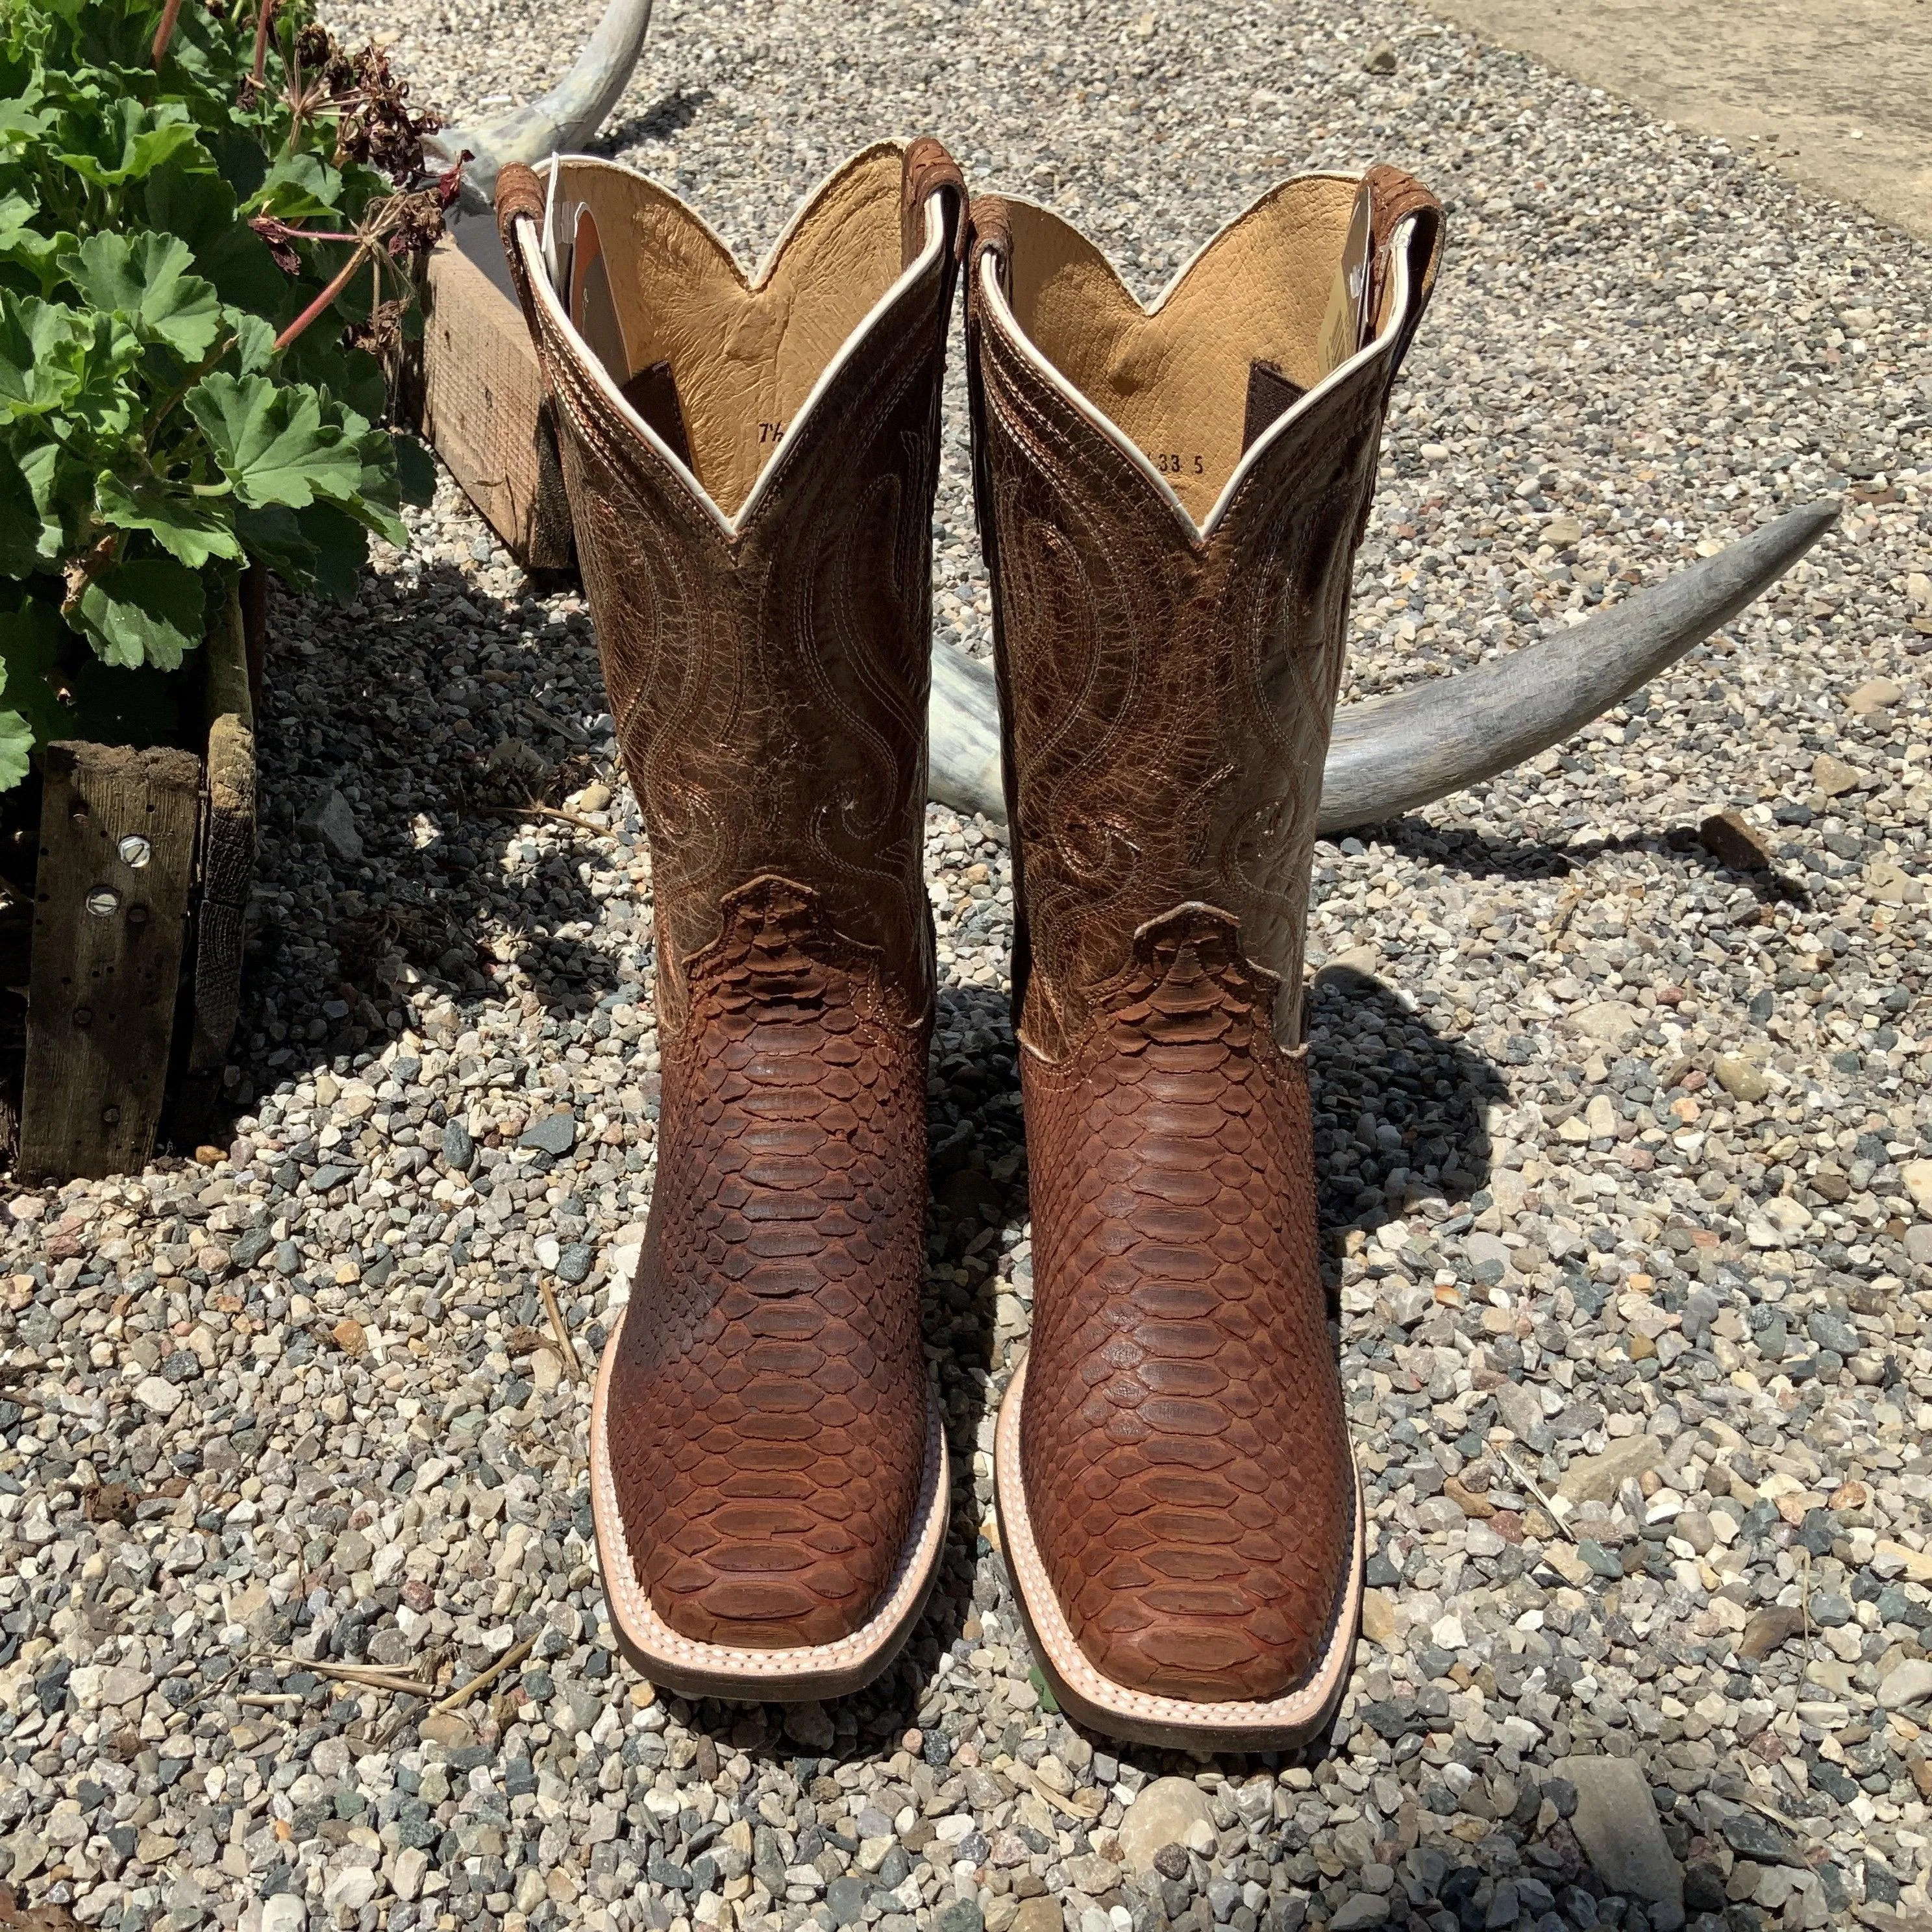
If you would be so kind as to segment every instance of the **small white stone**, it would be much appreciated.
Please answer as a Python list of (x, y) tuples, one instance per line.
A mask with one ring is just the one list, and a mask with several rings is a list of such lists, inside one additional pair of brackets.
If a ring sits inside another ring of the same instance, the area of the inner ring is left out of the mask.
[(393, 1888), (399, 1898), (406, 1901), (416, 1898), (429, 1864), (428, 1855), (419, 1847), (405, 1847), (397, 1856), (392, 1880)]
[(180, 1388), (160, 1376), (150, 1374), (137, 1382), (134, 1392), (136, 1400), (154, 1414), (164, 1418), (172, 1414), (182, 1402)]
[(365, 1866), (354, 1866), (337, 1870), (326, 1881), (324, 1889), (324, 1904), (332, 1914), (340, 1910), (358, 1913), (375, 1896), (379, 1881), (377, 1873)]
[(1922, 1214), (1932, 1219), (1932, 1160), (1921, 1159), (1904, 1162), (1900, 1168), (1900, 1177), (1916, 1208)]

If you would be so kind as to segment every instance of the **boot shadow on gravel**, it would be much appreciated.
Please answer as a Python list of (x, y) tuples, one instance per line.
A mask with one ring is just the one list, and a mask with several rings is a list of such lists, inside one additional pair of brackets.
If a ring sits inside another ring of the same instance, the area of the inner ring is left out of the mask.
[(1486, 1108), (1510, 1096), (1504, 1073), (1484, 1057), (1438, 1033), (1424, 1010), (1379, 978), (1336, 964), (1317, 974), (1308, 998), (1308, 1036), (1321, 1225), (1326, 1237), (1352, 1227), (1370, 1232), (1403, 1214), (1410, 1202), (1438, 1198), (1452, 1208), (1468, 1202), (1486, 1183), (1492, 1148), (1484, 1119)]
[(1786, 904), (1802, 909), (1810, 906), (1810, 894), (1803, 882), (1772, 865), (1740, 866), (1728, 862), (1706, 848), (1695, 826), (1677, 825), (1661, 831), (1583, 839), (1559, 844), (1547, 841), (1497, 838), (1462, 828), (1438, 828), (1426, 820), (1412, 814), (1382, 826), (1360, 829), (1405, 856), (1471, 878), (1532, 880), (1564, 877), (1604, 854), (1646, 853), (1666, 863), (1684, 864), (1714, 877), (1732, 879), (1748, 887), (1762, 905)]
[[(448, 563), (430, 563), (406, 592), (344, 610), (278, 595), (259, 723), (262, 768), (280, 776), (262, 800), (257, 877), (264, 892), (251, 938), (236, 1056), (259, 1089), (346, 1057), (376, 1052), (412, 1022), (406, 982), (410, 974), (448, 997), (466, 1026), (483, 1004), (518, 997), (491, 970), (514, 967), (542, 1005), (562, 1018), (589, 1010), (622, 982), (647, 972), (648, 945), (640, 933), (632, 943), (637, 968), (570, 930), (627, 914), (631, 902), (598, 903), (578, 874), (586, 857), (625, 861), (644, 842), (626, 794), (611, 839), (520, 808), (533, 802), (554, 812), (562, 793), (599, 777), (617, 785), (614, 758), (580, 721), (604, 714), (606, 704), (595, 644), (586, 623), (554, 624), (537, 586), (525, 578), (503, 598), (476, 599), (477, 586)], [(363, 850), (353, 858), (302, 824), (333, 791), (345, 794)], [(293, 909), (277, 908), (277, 890), (292, 892)], [(230, 1108), (250, 1105), (245, 1086)]]

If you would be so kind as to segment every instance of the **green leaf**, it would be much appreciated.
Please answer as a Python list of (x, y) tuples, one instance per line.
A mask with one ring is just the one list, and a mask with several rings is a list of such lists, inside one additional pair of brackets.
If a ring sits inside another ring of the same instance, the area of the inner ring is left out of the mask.
[(34, 747), (33, 732), (25, 718), (19, 712), (0, 709), (0, 792), (9, 790), (24, 781), (31, 770), (31, 753)]
[(49, 236), (26, 226), (0, 234), (0, 263), (10, 266), (20, 272), (16, 280), (28, 280), (44, 298), (51, 294), (63, 278), (58, 265), (60, 256), (74, 247), (76, 238), (64, 231)]
[(196, 570), (211, 560), (239, 559), (242, 550), (217, 500), (200, 498), (150, 484), (133, 489), (111, 474), (101, 477), (96, 493), (99, 516), (116, 527), (147, 531), (178, 562)]
[(277, 504), (301, 510), (321, 496), (340, 502), (353, 497), (362, 484), (362, 454), (338, 424), (325, 421), (320, 398), (314, 390), (299, 386), (278, 386), (261, 376), (231, 376), (219, 372), (203, 380), (186, 398), (186, 406), (202, 428), (224, 472), (234, 484), (239, 502), (254, 508)]
[[(387, 406), (387, 390), (381, 364), (365, 352), (344, 348), (336, 329), (318, 326), (309, 328), (283, 352), (280, 370), (284, 379), (309, 384), (370, 421), (380, 418)], [(320, 290), (304, 287), (301, 294), (304, 302)], [(343, 304), (338, 297), (338, 310), (343, 313)]]
[(386, 432), (372, 429), (366, 421), (351, 411), (344, 411), (346, 432), (358, 452), (361, 467), (358, 488), (352, 496), (330, 492), (332, 500), (359, 522), (399, 550), (409, 548), (409, 532), (398, 514), (401, 498), (392, 437)]
[(72, 734), (76, 718), (57, 692), (55, 681), (61, 650), (68, 633), (53, 606), (41, 599), (28, 596), (13, 610), (0, 610), (0, 686), (8, 706), (25, 721), (36, 747)]
[(118, 187), (143, 178), (197, 146), (196, 131), (178, 104), (166, 104), (160, 110), (151, 110), (134, 98), (122, 98), (91, 132), (94, 142), (92, 152), (69, 152), (58, 158), (95, 187)]
[(79, 386), (76, 346), (80, 338), (80, 317), (75, 310), (32, 297), (19, 298), (0, 290), (0, 416), (40, 416), (56, 410), (73, 395)]
[(272, 568), (290, 587), (323, 592), (342, 604), (351, 602), (357, 593), (368, 550), (366, 532), (346, 513), (328, 504), (319, 502), (299, 513), (280, 506), (260, 510), (242, 508), (236, 512), (236, 528), (250, 556)]
[(274, 164), (251, 200), (251, 213), (271, 213), (290, 221), (310, 220), (334, 218), (341, 214), (342, 178), (339, 172), (312, 153), (302, 152), (282, 157)]
[(398, 550), (407, 550), (410, 546), (410, 532), (395, 510), (396, 492), (393, 477), (390, 477), (387, 490), (379, 495), (374, 489), (366, 487), (358, 500), (341, 506), (365, 527), (381, 537)]
[(57, 412), (64, 418), (59, 433), (64, 446), (79, 453), (88, 446), (79, 430), (110, 443), (126, 438), (143, 409), (130, 376), (142, 354), (140, 340), (125, 319), (96, 310), (74, 311), (30, 298), (14, 299), (0, 291), (0, 422), (46, 417)]
[(96, 307), (128, 316), (143, 340), (164, 341), (188, 362), (197, 362), (208, 352), (221, 330), (221, 316), (213, 285), (190, 272), (194, 257), (187, 244), (177, 236), (148, 232), (130, 236), (105, 232), (91, 236), (62, 264)]
[(319, 560), (316, 546), (308, 540), (296, 512), (280, 505), (258, 509), (239, 506), (235, 514), (235, 529), (250, 560), (267, 566), (292, 588), (307, 589), (314, 587)]
[(124, 668), (148, 664), (166, 670), (178, 667), (186, 652), (201, 643), (204, 626), (204, 595), (199, 574), (171, 560), (136, 560), (112, 566), (87, 586), (80, 599), (77, 626), (104, 662)]
[(389, 401), (387, 381), (380, 360), (364, 350), (352, 349), (344, 356), (344, 368), (340, 376), (326, 385), (333, 398), (370, 422), (380, 418), (386, 412)]
[(20, 578), (32, 574), (40, 561), (41, 515), (28, 478), (10, 452), (0, 446), (0, 577)]
[(269, 164), (261, 143), (252, 130), (231, 124), (203, 134), (203, 142), (214, 156), (221, 177), (228, 183), (239, 202), (250, 201), (260, 188)]
[(38, 141), (53, 124), (56, 117), (51, 113), (38, 110), (21, 100), (0, 100), (0, 152), (23, 152)]
[(244, 315), (236, 320), (234, 350), (242, 374), (262, 374), (273, 368), (274, 363), (276, 332), (271, 325), (254, 315)]
[(244, 224), (236, 223), (222, 236), (196, 250), (196, 266), (212, 281), (222, 301), (231, 308), (248, 310), (262, 315), (293, 316), (290, 280), (275, 263), (262, 239)]
[(127, 146), (119, 173), (123, 182), (142, 178), (177, 157), (194, 149), (197, 145), (195, 128), (184, 119), (167, 121), (138, 133)]
[(58, 562), (62, 549), (63, 524), (56, 488), (62, 452), (58, 445), (49, 442), (34, 445), (19, 461), (21, 471), (29, 487), (39, 523), (39, 536), (35, 553), (43, 564)]
[(436, 464), (426, 447), (412, 436), (393, 433), (392, 437), (402, 502), (416, 507), (426, 507), (433, 502), (436, 481)]
[(362, 573), (368, 561), (368, 538), (364, 530), (347, 512), (330, 503), (319, 502), (296, 514), (298, 524), (315, 554), (310, 586), (340, 604), (352, 603), (359, 590)]
[(198, 258), (202, 250), (220, 242), (233, 228), (237, 206), (233, 191), (218, 173), (172, 164), (155, 171), (145, 185), (147, 226), (156, 230), (179, 236)]

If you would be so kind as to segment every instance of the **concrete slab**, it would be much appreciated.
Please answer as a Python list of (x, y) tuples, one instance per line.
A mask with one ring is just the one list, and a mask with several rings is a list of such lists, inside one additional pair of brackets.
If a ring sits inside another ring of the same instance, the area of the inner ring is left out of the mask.
[(1726, 138), (1812, 188), (1862, 206), (1884, 221), (1923, 240), (1932, 240), (1932, 0), (1426, 0), (1430, 10), (1492, 43), (1520, 51), (1684, 127)]

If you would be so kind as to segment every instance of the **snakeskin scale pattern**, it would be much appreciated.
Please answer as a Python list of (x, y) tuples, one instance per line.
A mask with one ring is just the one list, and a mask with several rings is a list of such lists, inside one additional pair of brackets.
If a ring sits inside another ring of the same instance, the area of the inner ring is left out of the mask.
[[(752, 1650), (827, 1644), (860, 1630), (881, 1600), (912, 1526), (926, 1460), (927, 1376), (918, 1330), (926, 1192), (926, 1066), (934, 969), (922, 872), (932, 513), (944, 348), (956, 261), (950, 245), (880, 310), (782, 441), (756, 502), (728, 528), (617, 407), (559, 318), (524, 284), (524, 303), (556, 412), (574, 530), (621, 748), (652, 852), (662, 1082), (658, 1172), (640, 1263), (610, 1369), (604, 1434), (625, 1545), (658, 1616), (684, 1639)], [(534, 176), (506, 169), (497, 201), (514, 272), (524, 275), (518, 224), (542, 206)], [(920, 202), (958, 178), (924, 142), (908, 154), (908, 182)]]
[[(1199, 1702), (1278, 1698), (1300, 1688), (1329, 1644), (1354, 1562), (1352, 1470), (1318, 1271), (1312, 1135), (1300, 1027), (1306, 897), (1324, 764), (1342, 670), (1352, 560), (1369, 506), (1396, 352), (1360, 362), (1273, 435), (1204, 536), (1045, 369), (980, 283), (986, 249), (1012, 245), (1002, 211), (979, 204), (968, 301), (978, 514), (991, 571), (1016, 875), (1016, 969), (1035, 1247), (1035, 1325), (1020, 1420), (1020, 1466), (1034, 1534), (1066, 1619), (1088, 1662), (1127, 1689)], [(1427, 289), (1438, 232), (1431, 221), (1397, 344), (1404, 346)]]
[(1097, 996), (1095, 1027), (1062, 1064), (1023, 1059), (1037, 1281), (1053, 1286), (1038, 1297), (1022, 1438), (1022, 1466), (1040, 1550), (1081, 1648), (1105, 1674), (1131, 1688), (1204, 1700), (1272, 1697), (1297, 1682), (1316, 1662), (1330, 1629), (1352, 1530), (1352, 1475), (1316, 1258), (1310, 1121), (1304, 1059), (1275, 1045), (1270, 1022), (1275, 985), (1242, 958), (1235, 921), (1204, 906), (1180, 908), (1137, 936), (1132, 966)]
[(875, 955), (838, 938), (809, 891), (768, 878), (727, 896), (724, 932), (690, 968), (690, 1022), (664, 1058), (660, 1162), (640, 1266), (611, 1377), (612, 1466), (640, 1580), (668, 1622), (698, 1640), (760, 1647), (831, 1642), (857, 1627), (883, 1593), (910, 1528), (924, 1456), (926, 1415), (919, 1306), (925, 1200), (925, 1032), (894, 1017)]

